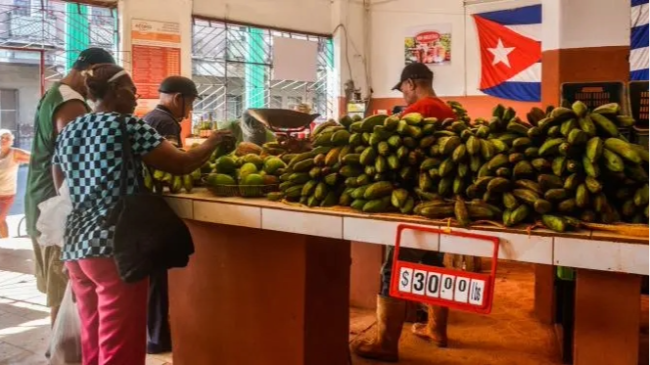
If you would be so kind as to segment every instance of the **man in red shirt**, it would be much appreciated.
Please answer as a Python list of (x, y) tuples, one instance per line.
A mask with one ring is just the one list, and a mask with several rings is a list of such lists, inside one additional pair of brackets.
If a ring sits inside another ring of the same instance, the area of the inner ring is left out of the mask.
[[(398, 344), (406, 314), (406, 301), (390, 297), (389, 291), (392, 274), (393, 246), (388, 246), (387, 251), (387, 256), (381, 270), (381, 286), (380, 293), (377, 298), (377, 326), (375, 336), (369, 340), (357, 342), (352, 345), (353, 350), (358, 356), (387, 362), (398, 362)], [(420, 113), (424, 117), (435, 117), (441, 120), (448, 118), (456, 118), (455, 114), (449, 106), (437, 97), (432, 87), (433, 73), (427, 66), (421, 63), (413, 63), (406, 66), (402, 72), (400, 80), (392, 90), (401, 90), (408, 107), (402, 111), (402, 115), (414, 112)], [(412, 332), (420, 337), (431, 340), (439, 347), (447, 347), (447, 328), (448, 308), (428, 306), (428, 324), (414, 324)], [(400, 260), (412, 262), (418, 262), (426, 265), (443, 267), (444, 253), (404, 248), (400, 250)]]
[(392, 90), (398, 90), (403, 93), (403, 97), (409, 107), (403, 110), (402, 115), (414, 112), (420, 113), (424, 117), (434, 117), (443, 120), (447, 118), (457, 118), (452, 109), (444, 102), (437, 97), (432, 85), (433, 77), (433, 72), (425, 65), (421, 63), (411, 63), (403, 69), (400, 80)]

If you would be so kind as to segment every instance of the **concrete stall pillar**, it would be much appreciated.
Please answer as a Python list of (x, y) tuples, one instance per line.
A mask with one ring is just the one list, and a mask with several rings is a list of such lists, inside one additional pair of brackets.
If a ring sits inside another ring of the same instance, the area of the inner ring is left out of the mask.
[(344, 0), (331, 0), (331, 20), (333, 35), (334, 65), (336, 72), (336, 76), (333, 82), (335, 91), (334, 95), (338, 101), (335, 106), (335, 118), (346, 113), (345, 95), (346, 81), (353, 80), (356, 88), (360, 88), (362, 92), (362, 97), (368, 96), (368, 89), (370, 69), (366, 38), (364, 39), (364, 29), (369, 26), (369, 18), (362, 2), (355, 2)]
[[(542, 105), (559, 105), (561, 98), (561, 85), (566, 82), (629, 81), (630, 27), (630, 0), (543, 0), (542, 65)], [(573, 357), (575, 365), (619, 364), (624, 365), (636, 364), (638, 360), (640, 300), (640, 278), (634, 275), (578, 270), (576, 281)], [(535, 308), (537, 315), (545, 322), (553, 322), (555, 315), (553, 285), (555, 267), (539, 265), (536, 269)]]

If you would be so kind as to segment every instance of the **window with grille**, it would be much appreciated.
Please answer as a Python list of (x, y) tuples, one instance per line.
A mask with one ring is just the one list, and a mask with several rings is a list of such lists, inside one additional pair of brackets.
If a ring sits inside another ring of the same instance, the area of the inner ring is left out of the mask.
[(270, 108), (281, 109), (283, 108), (283, 98), (282, 96), (272, 95), (271, 98)]
[[(203, 99), (195, 103), (194, 110), (194, 121), (198, 122), (202, 117), (212, 116), (214, 120), (222, 121), (240, 118), (244, 110), (251, 107), (264, 108), (291, 108), (306, 101), (314, 113), (318, 113), (324, 118), (333, 117), (334, 110), (333, 82), (334, 78), (333, 51), (331, 38), (245, 26), (238, 24), (194, 18), (192, 37), (192, 76)], [(291, 80), (272, 80), (272, 72), (273, 38), (283, 37), (307, 40), (318, 44), (317, 77), (315, 82), (307, 82)]]
[(228, 113), (226, 119), (231, 120), (239, 118), (243, 111), (243, 99), (242, 95), (227, 95), (226, 98), (227, 109)]
[[(44, 77), (48, 87), (55, 81), (60, 79), (71, 66), (78, 52), (86, 48), (93, 47), (104, 48), (117, 55), (117, 45), (116, 10), (112, 8), (75, 3), (70, 1), (53, 0), (0, 0), (0, 50), (4, 47), (17, 48), (35, 51), (45, 50), (45, 64)], [(12, 57), (7, 58), (2, 62), (21, 64), (38, 64), (38, 53), (23, 52)], [(3, 78), (0, 74), (0, 86)]]
[(235, 27), (230, 32), (231, 36), (227, 43), (226, 50), (226, 59), (235, 62), (245, 62), (246, 58), (246, 54), (247, 40), (246, 36), (247, 34), (247, 27)]
[(0, 128), (5, 129), (11, 130), (15, 135), (18, 127), (18, 91), (14, 89), (0, 89)]
[[(112, 8), (94, 6), (59, 0), (0, 0), (0, 87), (16, 87), (20, 92), (20, 99), (15, 99), (21, 114), (7, 109), (9, 94), (4, 90), (0, 93), (1, 125), (17, 131), (17, 141), (21, 147), (29, 149), (33, 132), (33, 114), (40, 95), (40, 84), (44, 81), (45, 90), (63, 77), (73, 64), (79, 52), (86, 48), (97, 47), (103, 48), (115, 55), (117, 60), (121, 58), (117, 50), (116, 10)], [(43, 55), (44, 68), (40, 73), (41, 50)], [(15, 121), (11, 120), (20, 117)]]
[(303, 103), (302, 98), (303, 97), (297, 96), (291, 96), (287, 98), (288, 100), (288, 108), (294, 109), (295, 108), (301, 104)]
[(31, 0), (14, 0), (13, 3), (14, 7), (13, 14), (19, 16), (30, 16), (31, 14)]
[(90, 22), (92, 25), (103, 26), (111, 26), (113, 22), (112, 10), (108, 8), (94, 7), (89, 8), (90, 18)]

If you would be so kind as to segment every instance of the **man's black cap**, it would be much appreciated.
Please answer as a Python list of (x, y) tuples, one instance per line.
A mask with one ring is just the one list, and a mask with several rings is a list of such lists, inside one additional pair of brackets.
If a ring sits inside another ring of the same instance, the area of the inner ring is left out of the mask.
[(414, 80), (418, 79), (425, 80), (433, 80), (433, 73), (425, 64), (421, 63), (411, 63), (404, 67), (403, 71), (402, 71), (400, 80), (391, 90), (399, 90), (403, 82), (410, 79)]
[(88, 48), (81, 52), (73, 65), (73, 68), (79, 70), (84, 70), (93, 65), (98, 64), (107, 63), (112, 64), (116, 64), (114, 57), (107, 51), (101, 48)]
[(195, 84), (191, 79), (185, 77), (179, 76), (170, 76), (163, 80), (160, 86), (158, 91), (161, 93), (170, 94), (174, 94), (178, 93), (184, 96), (197, 98), (201, 99)]

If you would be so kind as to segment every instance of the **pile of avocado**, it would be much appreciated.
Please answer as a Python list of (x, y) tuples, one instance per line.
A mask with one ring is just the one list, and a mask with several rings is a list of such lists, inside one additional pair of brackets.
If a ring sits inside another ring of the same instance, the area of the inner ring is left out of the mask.
[(233, 195), (237, 194), (243, 197), (258, 197), (263, 196), (266, 192), (276, 190), (279, 183), (279, 176), (283, 171), (286, 165), (279, 157), (271, 156), (264, 158), (255, 154), (248, 154), (241, 157), (232, 156), (228, 155), (219, 157), (214, 164), (214, 168), (212, 172), (208, 174), (205, 182), (208, 188), (220, 195)]

